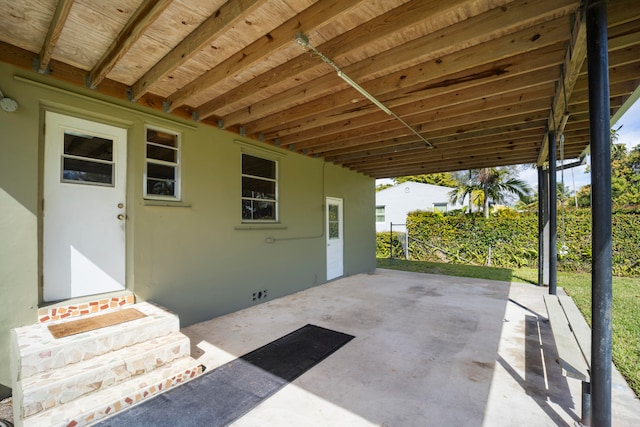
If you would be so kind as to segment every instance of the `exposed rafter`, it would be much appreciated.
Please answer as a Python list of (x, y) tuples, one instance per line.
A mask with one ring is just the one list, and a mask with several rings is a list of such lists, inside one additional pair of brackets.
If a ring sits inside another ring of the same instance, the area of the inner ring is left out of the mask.
[(163, 12), (171, 3), (174, 0), (144, 0), (132, 17), (90, 72), (87, 81), (87, 86), (93, 88), (97, 87), (116, 64), (129, 50), (141, 36), (144, 32)]
[[(186, 104), (193, 95), (213, 85), (258, 61), (263, 60), (275, 51), (285, 45), (291, 43), (293, 37), (300, 28), (309, 28), (309, 31), (313, 31), (336, 15), (349, 10), (363, 0), (333, 0), (315, 4), (289, 20), (279, 27), (227, 59), (221, 64), (205, 73), (195, 80), (173, 94), (168, 99), (171, 109)], [(199, 111), (201, 117), (209, 116), (203, 112)]]
[(229, 29), (239, 20), (248, 13), (257, 8), (267, 0), (239, 0), (225, 3), (216, 13), (212, 15), (195, 30), (191, 33), (141, 77), (131, 88), (131, 97), (136, 100), (146, 93), (152, 85), (189, 60), (208, 43)]
[[(33, 71), (34, 58), (40, 53), (40, 66), (52, 72), (46, 79), (59, 79), (86, 88), (87, 81), (100, 93), (143, 107), (219, 128), (304, 155), (317, 157), (374, 177), (384, 177), (546, 161), (548, 129), (565, 133), (564, 157), (579, 156), (589, 144), (588, 87), (584, 60), (585, 34), (579, 0), (386, 0), (382, 3), (363, 0), (217, 0), (198, 2), (149, 0), (16, 2), (0, 0), (0, 60)], [(607, 2), (610, 96), (611, 114), (629, 101), (640, 84), (640, 11), (635, 0), (618, 0)], [(293, 38), (298, 33), (307, 34), (312, 44), (364, 90), (360, 93), (336, 75), (335, 69), (301, 50)], [(407, 123), (407, 127), (377, 108), (365, 92)], [(437, 150), (424, 150), (424, 144), (411, 129), (428, 139)]]
[(53, 50), (63, 29), (74, 1), (75, 0), (59, 0), (56, 6), (56, 8), (40, 51), (38, 65), (38, 71), (42, 73), (47, 71)]

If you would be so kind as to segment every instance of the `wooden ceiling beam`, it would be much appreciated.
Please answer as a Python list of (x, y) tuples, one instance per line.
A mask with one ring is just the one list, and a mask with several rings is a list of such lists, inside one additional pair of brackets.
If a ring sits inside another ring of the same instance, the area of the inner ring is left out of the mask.
[[(476, 86), (487, 85), (487, 93), (500, 93), (499, 85), (504, 84), (504, 88), (515, 87), (519, 82), (524, 89), (535, 83), (537, 75), (542, 82), (549, 78), (557, 80), (557, 68), (564, 48), (560, 45), (547, 47), (530, 54), (517, 55), (513, 57), (465, 70), (428, 81), (422, 81), (401, 91), (394, 92), (378, 97), (382, 102), (393, 108), (408, 103), (432, 99), (436, 100), (440, 97), (449, 94), (460, 96)], [(349, 110), (368, 104), (366, 100), (361, 101), (356, 104), (352, 103), (354, 91), (350, 88), (292, 108), (283, 110), (274, 114), (243, 125), (249, 134), (263, 133), (273, 128), (286, 129), (286, 123), (290, 123), (294, 126), (307, 120), (312, 121), (330, 114), (341, 108)], [(554, 78), (549, 73), (556, 74)]]
[[(548, 106), (548, 100), (553, 90), (553, 83), (545, 83), (539, 86), (532, 87), (525, 91), (517, 91), (496, 95), (489, 94), (485, 97), (478, 97), (469, 101), (451, 105), (444, 103), (426, 106), (422, 102), (403, 106), (397, 109), (397, 113), (408, 123), (412, 124), (418, 128), (420, 132), (427, 132), (429, 128), (433, 130), (436, 123), (456, 124), (458, 118), (472, 114), (476, 115), (478, 121), (490, 116), (490, 112), (495, 111), (495, 114), (505, 114), (506, 110), (510, 109), (512, 114), (518, 114), (527, 108), (532, 111), (531, 106), (535, 105), (535, 110), (542, 109)], [(399, 125), (395, 120), (390, 120), (384, 112), (375, 110), (368, 114), (333, 123), (329, 126), (318, 126), (308, 127), (297, 132), (286, 135), (280, 133), (274, 134), (264, 134), (267, 139), (278, 138), (289, 143), (299, 144), (304, 141), (314, 144), (318, 141), (325, 140), (337, 133), (342, 133), (347, 130), (364, 134), (380, 131), (379, 124), (384, 122), (383, 127)], [(446, 110), (440, 106), (447, 104)], [(429, 139), (433, 139), (430, 134)]]
[[(375, 18), (363, 25), (341, 34), (316, 48), (335, 62), (340, 64), (344, 61), (346, 56), (355, 51), (371, 50), (374, 42), (388, 37), (424, 22), (429, 24), (430, 28), (438, 28), (452, 18), (444, 18), (453, 15), (458, 19), (465, 19), (461, 7), (467, 2), (463, 0), (448, 1), (444, 2), (440, 0), (412, 0)], [(221, 95), (197, 107), (200, 117), (207, 117), (215, 114), (222, 115), (222, 109), (228, 109), (230, 105), (237, 103), (248, 97), (255, 97), (260, 91), (286, 80), (292, 81), (302, 74), (315, 69), (323, 63), (315, 55), (300, 55), (292, 60), (256, 77)], [(488, 10), (491, 6), (489, 2), (485, 2), (475, 12)]]
[(524, 154), (516, 156), (503, 156), (498, 153), (492, 156), (472, 159), (462, 158), (445, 162), (440, 162), (436, 161), (430, 162), (425, 161), (397, 166), (393, 164), (386, 166), (371, 167), (369, 168), (365, 167), (356, 171), (363, 174), (377, 178), (390, 178), (402, 176), (426, 174), (441, 172), (452, 172), (461, 170), (478, 169), (485, 167), (497, 167), (511, 165), (534, 163), (537, 153), (536, 151), (531, 154)]
[(236, 0), (227, 2), (222, 6), (179, 43), (132, 85), (130, 90), (132, 98), (136, 100), (148, 92), (152, 85), (189, 60), (196, 54), (203, 49), (206, 44), (228, 31), (231, 27), (246, 15), (260, 7), (267, 0)]
[[(432, 58), (426, 62), (383, 76), (374, 80), (364, 81), (361, 86), (376, 97), (381, 97), (388, 93), (401, 91), (419, 84), (440, 79), (452, 74), (504, 60), (511, 57), (562, 43), (566, 38), (566, 17), (534, 26), (469, 48), (460, 50), (440, 58), (437, 51), (431, 51)], [(335, 73), (331, 73), (306, 84), (298, 86), (252, 105), (250, 109), (245, 109), (224, 117), (225, 123), (236, 124), (244, 124), (292, 106), (292, 100), (300, 100), (299, 104), (331, 94), (346, 87)], [(343, 68), (343, 71), (356, 81), (360, 81), (377, 74), (379, 69), (391, 67), (395, 60), (393, 50), (383, 53), (383, 59), (376, 56), (364, 62), (367, 67), (362, 69), (363, 64), (357, 63)], [(425, 39), (431, 39), (434, 35), (430, 35), (417, 40), (424, 42), (415, 44), (424, 51)], [(351, 88), (351, 99), (362, 99), (361, 95)], [(416, 56), (424, 58), (424, 53), (414, 52)], [(404, 48), (398, 47), (397, 52), (404, 52)], [(529, 59), (534, 60), (534, 56), (530, 55)]]
[(295, 42), (293, 36), (302, 29), (311, 33), (336, 16), (347, 12), (364, 0), (329, 0), (316, 3), (303, 11), (269, 33), (236, 53), (169, 96), (167, 100), (171, 109), (187, 104), (191, 97), (219, 82), (234, 75), (258, 61), (263, 60), (267, 57), (283, 47)]
[[(361, 158), (365, 156), (382, 156), (419, 148), (424, 148), (424, 144), (418, 141), (403, 144), (390, 142), (386, 146), (381, 143), (376, 143), (375, 147), (368, 149), (362, 146), (343, 149), (339, 148), (335, 150), (322, 153), (325, 160), (332, 162), (338, 162), (342, 163)], [(534, 129), (527, 131), (521, 131), (506, 133), (501, 133), (483, 137), (463, 140), (432, 139), (433, 143), (438, 145), (441, 148), (451, 145), (449, 148), (474, 145), (507, 143), (526, 139), (530, 140), (539, 137), (540, 133), (538, 129)]]
[[(465, 84), (448, 87), (448, 91), (442, 89), (438, 90), (420, 90), (409, 95), (390, 97), (385, 104), (406, 120), (410, 120), (410, 116), (416, 113), (442, 109), (442, 106), (451, 107), (472, 101), (483, 100), (490, 104), (490, 98), (524, 91), (528, 93), (542, 86), (552, 84), (557, 76), (557, 70), (554, 66), (517, 76), (507, 76), (482, 84)], [(266, 138), (281, 137), (294, 133), (322, 126), (334, 125), (341, 126), (342, 122), (350, 121), (372, 113), (372, 108), (363, 106), (359, 103), (351, 108), (347, 107), (340, 107), (318, 115), (287, 123), (286, 127), (282, 125), (259, 130)], [(253, 127), (246, 127), (254, 131)], [(435, 93), (442, 92), (441, 96)]]
[(471, 159), (495, 156), (497, 152), (504, 153), (509, 153), (510, 156), (517, 156), (524, 155), (531, 156), (531, 151), (538, 152), (537, 144), (530, 140), (517, 144), (495, 144), (493, 147), (489, 146), (478, 147), (460, 152), (452, 150), (443, 151), (434, 157), (431, 153), (425, 153), (425, 147), (396, 155), (376, 157), (369, 157), (357, 160), (345, 162), (334, 162), (348, 168), (358, 170), (366, 168), (373, 168), (381, 166), (387, 166), (391, 163), (402, 164), (420, 163), (426, 161), (448, 162), (466, 158)]
[[(473, 129), (470, 127), (456, 127), (444, 129), (434, 135), (436, 141), (440, 138), (444, 141), (460, 141), (463, 143), (475, 139), (499, 134), (525, 130), (538, 129), (541, 135), (544, 129), (544, 117), (529, 121), (522, 121), (527, 116), (522, 116), (506, 123), (505, 120), (494, 120), (485, 127), (478, 129)], [(364, 137), (358, 137), (348, 140), (347, 139), (328, 144), (307, 149), (308, 154), (324, 156), (325, 153), (332, 152), (336, 150), (361, 147), (370, 149), (379, 146), (387, 146), (390, 141), (400, 144), (407, 143), (415, 141), (415, 136), (408, 136), (397, 129), (392, 131), (381, 133), (377, 135), (371, 135)]]
[(150, 25), (154, 23), (157, 19), (171, 3), (174, 0), (144, 0), (140, 5), (131, 18), (90, 72), (87, 81), (87, 86), (91, 88), (97, 87), (118, 62), (129, 50), (143, 34)]
[[(454, 133), (459, 133), (462, 128), (472, 128), (480, 125), (484, 126), (492, 120), (499, 119), (512, 123), (517, 123), (524, 121), (534, 120), (548, 110), (548, 98), (543, 98), (528, 103), (500, 105), (494, 108), (486, 108), (481, 111), (455, 111), (443, 110), (442, 113), (436, 112), (429, 112), (413, 116), (411, 122), (420, 133), (430, 138), (443, 129), (449, 129)], [(395, 120), (388, 120), (384, 122), (371, 123), (367, 126), (344, 130), (326, 135), (320, 135), (315, 138), (306, 138), (302, 140), (295, 140), (291, 137), (281, 138), (282, 143), (295, 145), (297, 149), (304, 149), (340, 140), (354, 138), (369, 135), (374, 135), (396, 129), (408, 134), (405, 128)]]
[(38, 71), (41, 73), (46, 73), (55, 47), (65, 24), (74, 1), (75, 0), (58, 0), (56, 7), (39, 55)]

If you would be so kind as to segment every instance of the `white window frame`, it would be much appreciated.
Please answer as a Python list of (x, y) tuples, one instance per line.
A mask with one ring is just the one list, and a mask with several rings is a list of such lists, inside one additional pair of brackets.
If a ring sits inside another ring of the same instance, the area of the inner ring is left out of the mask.
[[(145, 199), (154, 200), (181, 201), (181, 133), (176, 131), (151, 125), (145, 125), (145, 163), (143, 181), (143, 193)], [(175, 169), (175, 179), (174, 194), (173, 196), (153, 194), (148, 194), (147, 190), (148, 186), (148, 179), (147, 172), (149, 164), (154, 164), (172, 167)], [(176, 162), (171, 162), (147, 157), (147, 147), (149, 144), (167, 149), (174, 149), (176, 152)], [(147, 140), (148, 130), (152, 130), (173, 135), (176, 137), (176, 147), (170, 147), (165, 145), (154, 143)]]
[[(261, 200), (274, 202), (274, 219), (247, 219), (243, 217), (241, 211), (241, 223), (279, 223), (279, 161), (273, 158), (255, 153), (242, 151), (241, 156), (240, 169), (241, 167), (241, 200), (242, 204), (246, 200)], [(247, 197), (243, 196), (242, 178), (246, 178), (244, 177), (276, 183), (275, 184), (275, 199), (262, 199)], [(273, 162), (275, 167), (275, 178), (268, 178), (246, 174), (242, 169), (242, 157), (246, 155), (268, 161)]]
[[(376, 208), (376, 222), (379, 223), (384, 223), (386, 220), (386, 206), (384, 205), (377, 205)], [(380, 215), (378, 211), (380, 209), (382, 209), (382, 220), (378, 220)]]
[(433, 211), (436, 212), (440, 212), (444, 213), (448, 212), (448, 203), (433, 203)]

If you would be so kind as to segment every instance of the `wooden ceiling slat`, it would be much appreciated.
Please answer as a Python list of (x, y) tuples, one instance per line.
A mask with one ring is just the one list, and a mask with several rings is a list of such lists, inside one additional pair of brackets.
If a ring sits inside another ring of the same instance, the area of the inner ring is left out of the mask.
[[(366, 147), (359, 146), (348, 148), (341, 148), (323, 153), (324, 157), (327, 161), (343, 163), (349, 161), (371, 156), (382, 156), (391, 154), (401, 151), (406, 151), (424, 147), (424, 143), (418, 141), (402, 144), (389, 142), (387, 146), (382, 146), (381, 142), (375, 143), (376, 148), (366, 149)], [(478, 145), (494, 143), (499, 144), (524, 139), (532, 140), (538, 138), (540, 133), (538, 129), (532, 129), (527, 131), (522, 130), (501, 133), (494, 135), (476, 138), (471, 140), (474, 145)], [(452, 146), (464, 144), (466, 148), (470, 142), (467, 140), (454, 140), (434, 139), (433, 142), (438, 144), (442, 148), (448, 144)]]
[(201, 91), (249, 66), (254, 63), (263, 59), (284, 46), (293, 42), (293, 36), (302, 28), (308, 31), (313, 31), (331, 19), (334, 19), (336, 15), (350, 10), (363, 0), (331, 0), (331, 2), (319, 2), (289, 20), (271, 32), (235, 54), (168, 97), (171, 109), (187, 104), (191, 97)]
[[(422, 112), (440, 109), (444, 106), (450, 107), (471, 101), (514, 92), (528, 90), (534, 87), (555, 82), (557, 75), (557, 67), (553, 66), (548, 68), (514, 76), (508, 74), (493, 77), (493, 81), (473, 80), (456, 85), (417, 91), (397, 98), (389, 98), (384, 104), (405, 119), (416, 112)], [(371, 107), (358, 103), (351, 108), (342, 106), (308, 118), (287, 122), (286, 126), (273, 126), (273, 122), (270, 129), (257, 129), (253, 126), (246, 125), (247, 133), (262, 133), (267, 139), (280, 137), (314, 127), (325, 126), (333, 124), (340, 125), (341, 121), (350, 120), (371, 113)]]
[(195, 30), (184, 39), (139, 79), (131, 88), (132, 99), (138, 99), (148, 91), (152, 85), (189, 60), (209, 42), (222, 34), (244, 16), (262, 5), (267, 0), (238, 0), (225, 3), (219, 10), (208, 18)]
[[(443, 2), (439, 0), (412, 0), (370, 21), (365, 25), (357, 27), (334, 38), (319, 46), (318, 49), (337, 63), (342, 63), (346, 55), (353, 51), (370, 48), (375, 41), (385, 38), (408, 27), (414, 26), (424, 21), (429, 22), (431, 27), (437, 25), (438, 17), (451, 13), (466, 2), (461, 0)], [(296, 80), (300, 75), (321, 65), (321, 61), (314, 55), (300, 55), (292, 60), (239, 86), (228, 92), (211, 100), (197, 108), (200, 116), (205, 117), (215, 114), (221, 114), (219, 110), (250, 96), (255, 97), (259, 91), (285, 80)], [(485, 8), (489, 7), (488, 3)]]
[(63, 29), (73, 4), (74, 0), (59, 0), (57, 4), (53, 17), (39, 55), (39, 72), (46, 72), (48, 68), (52, 55), (53, 51)]
[[(393, 107), (400, 105), (425, 99), (434, 99), (450, 93), (462, 93), (476, 86), (486, 85), (488, 94), (501, 92), (496, 87), (503, 81), (508, 88), (510, 79), (517, 80), (523, 78), (522, 76), (539, 74), (541, 81), (549, 77), (548, 71), (560, 64), (561, 54), (564, 49), (561, 44), (543, 48), (531, 54), (523, 54), (449, 75), (426, 82), (420, 82), (401, 91), (389, 93), (378, 98), (386, 104)], [(336, 93), (254, 121), (244, 124), (247, 134), (265, 133), (273, 127), (286, 128), (278, 125), (282, 123), (295, 125), (303, 120), (314, 121), (318, 117), (323, 117), (338, 108), (354, 109), (369, 102), (365, 100), (353, 105), (351, 101), (353, 97), (353, 89), (349, 88)], [(521, 86), (525, 89), (532, 85), (531, 81), (523, 81)], [(555, 74), (554, 81), (558, 76), (558, 68), (550, 72)], [(443, 102), (442, 105), (449, 105)]]
[(90, 72), (87, 81), (87, 86), (94, 88), (98, 86), (116, 64), (129, 50), (134, 45), (144, 32), (164, 11), (169, 6), (173, 0), (144, 0), (126, 25), (98, 62)]
[[(405, 88), (436, 80), (455, 73), (503, 60), (507, 58), (564, 42), (567, 32), (565, 18), (552, 21), (519, 31), (483, 44), (461, 50), (449, 55), (390, 74), (374, 80), (364, 82), (361, 86), (376, 97), (392, 92), (397, 92)], [(336, 92), (336, 88), (345, 88), (338, 76), (333, 73), (299, 86), (263, 101), (253, 104), (250, 110), (244, 110), (224, 117), (225, 122), (231, 124), (243, 124), (284, 109), (291, 103), (291, 99), (314, 99)], [(369, 74), (375, 74), (379, 64), (374, 60), (369, 62)], [(354, 79), (361, 80), (362, 76), (351, 74), (351, 66), (344, 68), (344, 72)], [(359, 93), (352, 89), (352, 99), (363, 99)], [(386, 61), (393, 61), (392, 55)]]
[[(472, 109), (463, 104), (457, 108), (446, 109), (441, 112), (429, 112), (417, 114), (412, 117), (410, 123), (419, 130), (421, 134), (428, 135), (429, 141), (441, 129), (451, 129), (457, 132), (456, 128), (468, 126), (475, 126), (497, 118), (509, 119), (516, 116), (520, 120), (531, 120), (542, 112), (547, 111), (550, 101), (550, 97), (546, 96), (530, 102), (522, 103), (517, 102), (519, 95), (517, 94), (507, 98), (504, 105), (495, 102), (493, 105), (482, 107), (482, 101), (474, 101), (468, 104), (476, 106), (477, 110)], [(284, 144), (295, 144), (296, 149), (304, 149), (340, 140), (376, 134), (394, 129), (408, 131), (399, 123), (393, 119), (386, 121), (376, 121), (360, 127), (335, 132), (334, 127), (329, 128), (330, 134), (322, 134), (317, 130), (318, 136), (314, 138), (311, 134), (306, 133), (298, 138), (290, 137), (281, 139)]]
[[(216, 126), (302, 154), (320, 158), (376, 178), (545, 161), (548, 129), (559, 125), (565, 136), (564, 157), (579, 156), (589, 144), (588, 83), (584, 48), (585, 32), (581, 0), (386, 0), (380, 3), (361, 0), (217, 0), (197, 3), (182, 0), (145, 0), (79, 1), (32, 0), (0, 6), (0, 60), (33, 72), (33, 57), (40, 59), (40, 66), (54, 72), (49, 76), (33, 76), (38, 81), (57, 79), (83, 87), (77, 91), (87, 95), (86, 84), (98, 85), (95, 92), (116, 98), (123, 105), (133, 98), (140, 105), (164, 112), (170, 103), (171, 115), (200, 121), (199, 126)], [(635, 0), (608, 1), (610, 114), (618, 111), (640, 87), (640, 11)], [(343, 71), (433, 144), (435, 148), (427, 151), (422, 140), (341, 79), (330, 66), (295, 43), (295, 33), (301, 32)], [(567, 108), (570, 114), (564, 126), (563, 115)]]

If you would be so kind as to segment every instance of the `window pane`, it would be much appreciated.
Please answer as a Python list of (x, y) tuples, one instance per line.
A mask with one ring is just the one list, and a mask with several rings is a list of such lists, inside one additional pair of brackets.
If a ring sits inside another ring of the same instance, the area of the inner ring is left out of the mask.
[(175, 163), (177, 163), (177, 150), (151, 144), (147, 144), (147, 152), (146, 156), (149, 158)]
[(154, 178), (158, 179), (169, 180), (175, 181), (175, 167), (171, 166), (160, 165), (152, 163), (147, 163), (147, 178), (150, 179)]
[(64, 154), (94, 159), (109, 161), (113, 161), (113, 140), (85, 135), (77, 135), (65, 132), (64, 137)]
[(269, 201), (246, 200), (242, 200), (242, 216), (243, 220), (275, 220), (275, 202)]
[(332, 239), (336, 239), (340, 237), (339, 234), (339, 223), (337, 222), (329, 222), (329, 238)]
[(338, 221), (338, 215), (339, 209), (338, 205), (329, 205), (329, 221)]
[(272, 181), (267, 181), (259, 179), (243, 177), (242, 180), (242, 197), (276, 200), (276, 183)]
[(88, 182), (107, 184), (113, 184), (113, 164), (107, 163), (100, 163), (70, 158), (63, 158), (63, 180), (67, 181)]
[(271, 160), (264, 159), (245, 154), (243, 154), (242, 159), (242, 174), (249, 175), (273, 179), (277, 178), (276, 177), (276, 162)]
[(177, 135), (172, 134), (152, 129), (147, 129), (147, 141), (171, 147), (177, 148), (177, 142), (178, 138)]
[(175, 196), (175, 181), (169, 180), (165, 180), (147, 179), (147, 195), (156, 195)]

